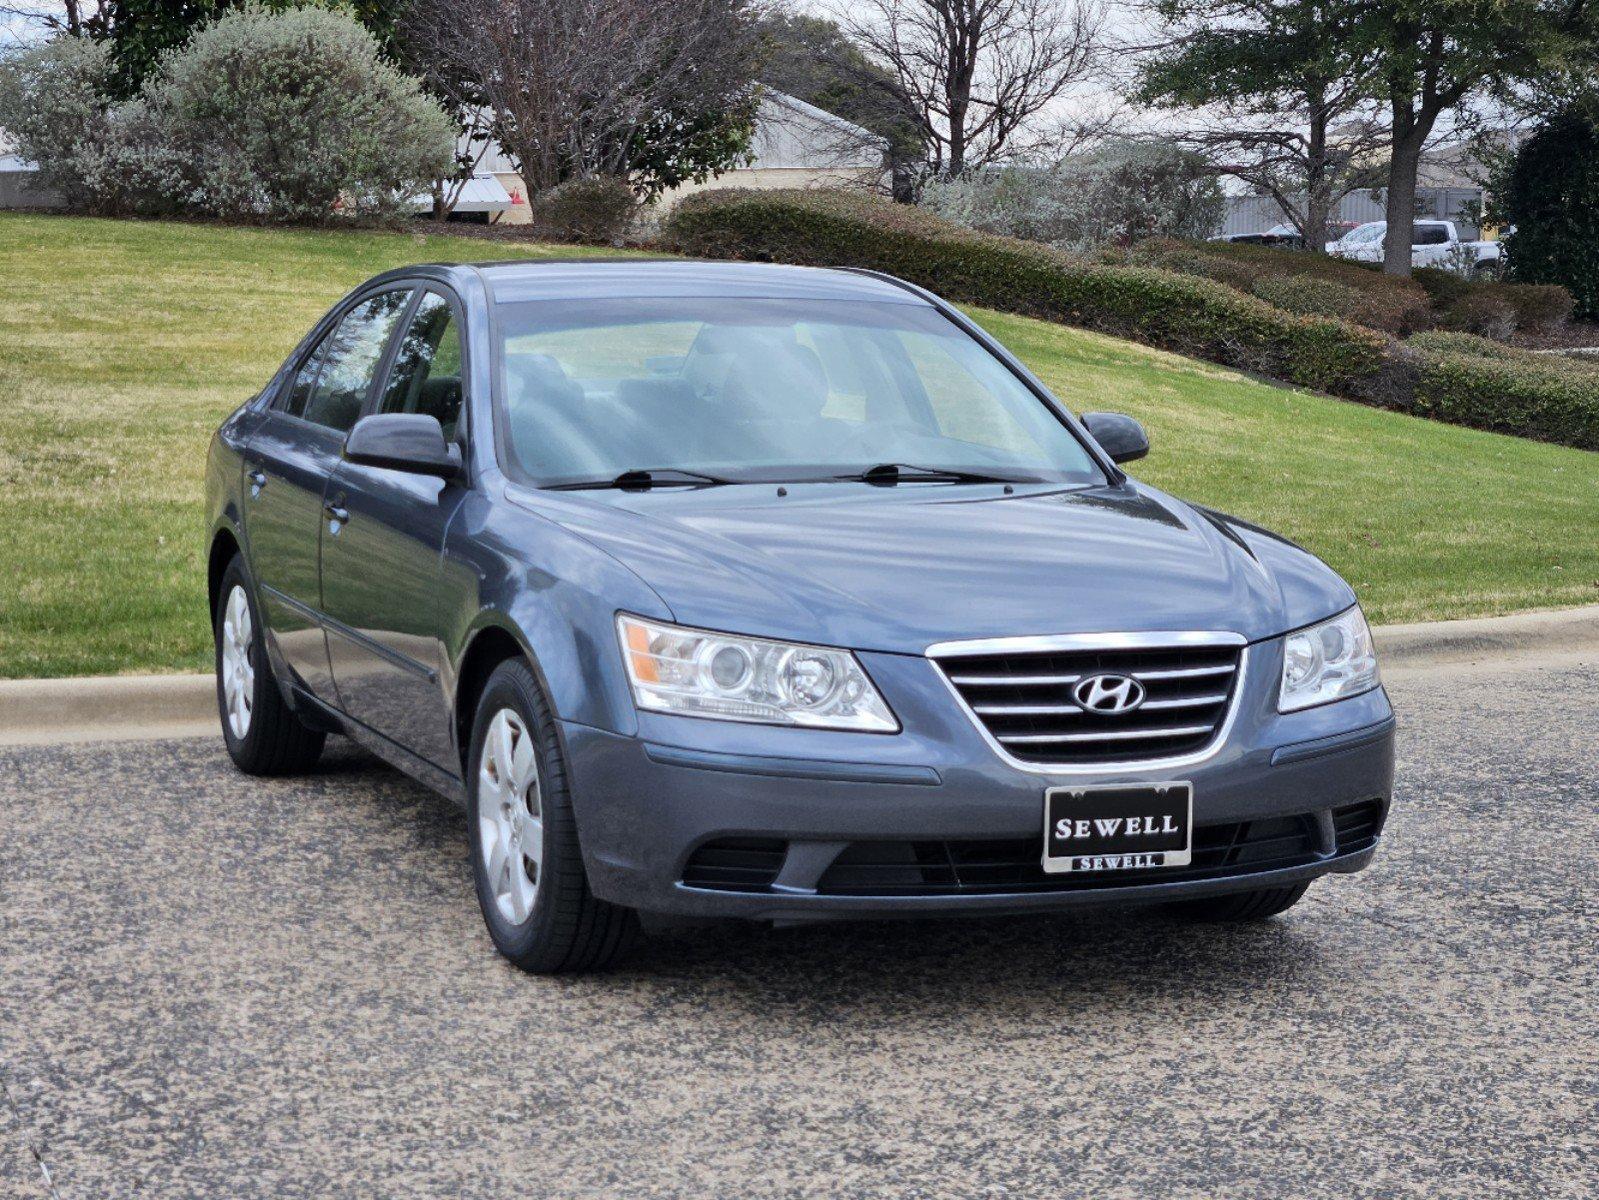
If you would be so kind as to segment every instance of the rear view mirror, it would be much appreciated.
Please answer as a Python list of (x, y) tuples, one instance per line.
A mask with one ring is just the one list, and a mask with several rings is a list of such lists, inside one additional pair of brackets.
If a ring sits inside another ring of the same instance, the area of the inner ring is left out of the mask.
[(461, 470), (462, 460), (459, 447), (446, 442), (441, 424), (435, 416), (421, 414), (390, 413), (370, 415), (358, 421), (349, 433), (344, 446), (344, 458), (351, 462), (369, 466), (448, 478), (456, 476)]
[(1150, 445), (1147, 434), (1139, 421), (1123, 414), (1095, 412), (1083, 414), (1082, 421), (1088, 431), (1111, 459), (1118, 464), (1137, 460), (1148, 454)]

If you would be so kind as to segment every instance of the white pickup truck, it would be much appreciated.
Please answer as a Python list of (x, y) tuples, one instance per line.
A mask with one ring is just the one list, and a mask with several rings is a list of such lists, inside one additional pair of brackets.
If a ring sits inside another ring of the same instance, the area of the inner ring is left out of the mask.
[[(1413, 223), (1412, 265), (1453, 269), (1469, 273), (1490, 272), (1498, 268), (1501, 253), (1500, 243), (1492, 241), (1462, 241), (1453, 221), (1425, 220)], [(1380, 262), (1383, 258), (1383, 241), (1387, 226), (1386, 221), (1375, 221), (1359, 225), (1341, 238), (1326, 245), (1328, 255), (1359, 261)]]

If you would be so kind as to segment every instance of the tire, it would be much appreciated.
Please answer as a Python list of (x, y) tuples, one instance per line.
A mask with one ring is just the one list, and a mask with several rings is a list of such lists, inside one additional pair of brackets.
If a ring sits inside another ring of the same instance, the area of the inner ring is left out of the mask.
[(567, 773), (552, 712), (532, 671), (524, 661), (515, 658), (500, 665), (488, 679), (474, 715), (468, 778), (468, 827), (476, 894), (492, 941), (501, 954), (520, 969), (534, 974), (575, 973), (604, 969), (629, 949), (638, 929), (636, 913), (593, 897), (582, 860)]
[(1168, 908), (1176, 914), (1190, 920), (1212, 922), (1243, 922), (1263, 920), (1278, 915), (1295, 905), (1305, 894), (1309, 886), (1309, 881), (1289, 886), (1253, 890), (1173, 903)]
[(273, 675), (265, 650), (263, 626), (241, 557), (236, 555), (223, 573), (214, 620), (215, 660), (219, 716), (226, 748), (235, 765), (245, 773), (262, 777), (306, 772), (316, 766), (325, 742), (326, 733), (307, 728), (287, 704)]

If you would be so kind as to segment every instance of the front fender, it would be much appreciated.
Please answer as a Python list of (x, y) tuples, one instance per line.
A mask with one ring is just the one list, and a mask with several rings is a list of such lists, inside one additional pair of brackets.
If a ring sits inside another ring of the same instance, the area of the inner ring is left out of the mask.
[(589, 542), (542, 517), (479, 492), (465, 502), (447, 537), (443, 565), (442, 624), (445, 631), (448, 683), (453, 704), (464, 661), (474, 641), (491, 627), (510, 633), (531, 660), (559, 719), (630, 736), (637, 731), (637, 719), (617, 640), (614, 617), (620, 609), (671, 621), (674, 616), (661, 598), (628, 568)]

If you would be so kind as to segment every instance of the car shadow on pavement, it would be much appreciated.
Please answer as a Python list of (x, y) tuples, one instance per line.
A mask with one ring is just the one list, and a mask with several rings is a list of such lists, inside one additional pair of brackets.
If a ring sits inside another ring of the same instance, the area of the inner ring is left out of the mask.
[[(1289, 989), (1300, 972), (1325, 970), (1323, 939), (1311, 932), (1315, 892), (1300, 910), (1272, 921), (1236, 926), (1205, 924), (1174, 918), (1159, 907), (1099, 907), (1035, 916), (820, 922), (775, 928), (765, 923), (726, 921), (645, 934), (617, 967), (600, 975), (560, 979), (559, 987), (603, 992), (621, 987), (646, 1000), (680, 1001), (686, 996), (714, 993), (716, 1001), (767, 1014), (786, 1005), (815, 1008), (821, 996), (862, 1016), (874, 1010), (901, 1012), (920, 1006), (977, 1015), (1019, 1001), (1094, 1007), (1143, 1004), (1157, 994), (1178, 1002), (1213, 1002), (1260, 989)], [(317, 773), (364, 777), (371, 786), (351, 789), (350, 801), (405, 810), (404, 819), (422, 822), (412, 851), (447, 859), (423, 868), (424, 875), (459, 874), (462, 904), (474, 904), (465, 862), (465, 818), (459, 809), (338, 738)]]

